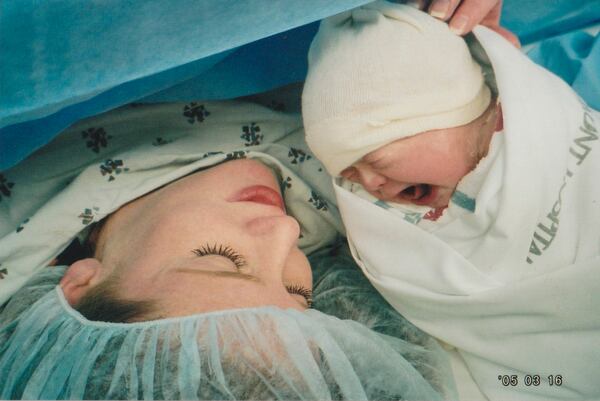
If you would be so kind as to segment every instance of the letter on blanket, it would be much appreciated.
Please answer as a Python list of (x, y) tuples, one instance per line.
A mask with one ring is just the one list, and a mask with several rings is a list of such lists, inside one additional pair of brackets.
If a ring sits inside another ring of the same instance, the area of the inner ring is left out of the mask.
[(579, 147), (583, 149), (583, 154), (577, 153), (573, 147), (569, 148), (570, 153), (578, 159), (577, 166), (581, 164), (591, 150), (591, 147), (585, 144), (584, 142), (593, 141), (598, 139), (598, 136), (596, 135), (597, 131), (593, 123), (593, 119), (590, 113), (586, 111), (584, 111), (583, 125), (580, 127), (580, 131), (588, 135), (579, 137), (574, 140), (575, 144)]

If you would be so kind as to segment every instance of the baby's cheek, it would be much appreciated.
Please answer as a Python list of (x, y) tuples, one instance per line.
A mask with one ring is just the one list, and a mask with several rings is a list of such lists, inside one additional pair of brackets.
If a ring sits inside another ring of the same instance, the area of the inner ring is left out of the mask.
[(476, 164), (469, 160), (464, 160), (464, 163), (457, 163), (453, 168), (448, 170), (448, 179), (451, 184), (455, 187), (457, 186), (461, 179), (474, 169)]
[(455, 150), (449, 159), (450, 164), (448, 174), (450, 180), (456, 184), (465, 176), (471, 172), (477, 166), (479, 159), (477, 149), (469, 147), (464, 147), (461, 149)]
[(427, 176), (423, 182), (428, 184), (441, 186), (451, 188), (455, 188), (458, 183), (472, 168), (470, 162), (464, 158), (456, 157), (444, 157), (433, 160), (428, 164), (429, 165), (422, 167), (428, 171)]

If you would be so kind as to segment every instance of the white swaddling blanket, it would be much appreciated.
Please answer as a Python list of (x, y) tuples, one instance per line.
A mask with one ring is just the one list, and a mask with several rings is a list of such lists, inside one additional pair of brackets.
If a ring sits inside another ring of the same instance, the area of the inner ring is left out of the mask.
[(287, 212), (299, 221), (301, 228), (300, 249), (309, 253), (329, 243), (343, 230), (329, 177), (320, 162), (309, 152), (304, 140), (301, 117), (298, 113), (281, 113), (256, 104), (236, 101), (177, 103), (150, 105), (133, 104), (77, 123), (28, 159), (0, 175), (0, 306), (34, 274), (46, 266), (83, 230), (132, 200), (194, 171), (223, 161), (242, 157), (255, 158), (272, 168), (281, 181)]
[[(563, 81), (533, 63), (510, 44), (488, 29), (479, 27), (474, 32), (488, 54), (495, 72), (504, 116), (503, 149), (498, 153), (477, 196), (476, 212), (465, 214), (431, 233), (337, 185), (335, 189), (351, 248), (358, 263), (375, 286), (396, 309), (425, 331), (458, 348), (478, 386), (492, 400), (577, 399), (600, 399), (600, 313), (600, 181), (595, 177), (600, 168), (600, 151), (598, 141), (600, 113), (589, 109)], [(525, 375), (539, 375), (540, 385), (525, 385)], [(502, 377), (516, 375), (519, 383), (503, 385)]]

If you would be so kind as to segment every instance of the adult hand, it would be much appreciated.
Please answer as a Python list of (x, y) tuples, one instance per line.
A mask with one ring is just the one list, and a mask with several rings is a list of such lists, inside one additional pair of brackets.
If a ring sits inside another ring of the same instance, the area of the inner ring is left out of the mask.
[(478, 24), (483, 25), (497, 32), (517, 47), (520, 47), (520, 43), (516, 35), (509, 31), (499, 25), (502, 4), (502, 0), (418, 0), (420, 9), (427, 9), (430, 14), (435, 17), (448, 22), (451, 30), (460, 35), (468, 33)]

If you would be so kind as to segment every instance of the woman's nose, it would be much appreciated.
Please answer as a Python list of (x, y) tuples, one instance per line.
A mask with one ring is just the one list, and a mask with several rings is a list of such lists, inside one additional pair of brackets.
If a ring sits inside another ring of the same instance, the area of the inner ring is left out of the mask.
[(283, 242), (292, 242), (296, 241), (299, 235), (300, 229), (298, 221), (289, 215), (283, 214), (279, 215), (258, 217), (249, 221), (246, 226), (249, 234), (255, 237), (268, 238), (278, 238)]
[(257, 256), (260, 260), (260, 264), (265, 268), (270, 267), (279, 268), (283, 267), (284, 263), (292, 249), (296, 246), (300, 232), (300, 227), (298, 222), (293, 217), (286, 215), (278, 215), (280, 216), (261, 217), (254, 219), (247, 223), (247, 233), (251, 236)]

